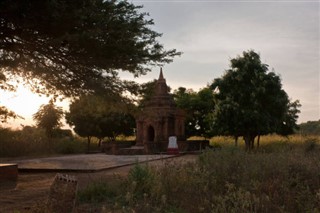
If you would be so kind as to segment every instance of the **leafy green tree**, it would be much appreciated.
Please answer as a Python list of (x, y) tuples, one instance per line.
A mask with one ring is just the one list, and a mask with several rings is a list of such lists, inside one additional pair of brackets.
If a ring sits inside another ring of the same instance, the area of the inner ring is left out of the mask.
[(133, 135), (133, 130), (135, 126), (135, 121), (134, 117), (130, 114), (125, 112), (122, 112), (117, 110), (115, 111), (107, 111), (104, 116), (99, 119), (98, 122), (99, 129), (101, 130), (97, 137), (102, 139), (103, 138), (107, 137), (110, 141), (115, 141), (117, 136), (121, 135), (128, 136)]
[(154, 23), (152, 19), (147, 18), (148, 14), (141, 11), (142, 6), (136, 6), (128, 1), (108, 0), (44, 0), (40, 1), (36, 0), (1, 0), (0, 7), (0, 75), (14, 81), (19, 76), (26, 81), (35, 92), (50, 94), (60, 94), (68, 96), (72, 96), (94, 91), (107, 90), (118, 93), (131, 88), (132, 82), (121, 81), (118, 76), (118, 71), (127, 71), (136, 76), (143, 74), (150, 70), (150, 66), (172, 62), (173, 57), (181, 54), (174, 49), (166, 51), (163, 46), (157, 40), (161, 35), (150, 28)]
[(211, 128), (212, 118), (212, 113), (214, 112), (215, 104), (214, 99), (214, 95), (212, 91), (209, 87), (205, 87), (198, 92), (194, 92), (193, 90), (187, 90), (186, 88), (180, 87), (174, 93), (175, 101), (178, 107), (185, 110), (187, 115), (185, 125), (185, 132), (187, 137), (194, 136), (200, 136), (207, 137), (212, 136), (214, 132), (213, 132)]
[(132, 135), (135, 124), (134, 118), (129, 112), (129, 108), (130, 104), (124, 101), (118, 96), (110, 97), (107, 100), (106, 97), (96, 96), (89, 95), (91, 96), (82, 96), (74, 101), (70, 105), (70, 109), (66, 116), (67, 123), (71, 125), (76, 133), (81, 136), (87, 138), (88, 142), (88, 149), (89, 149), (92, 137), (97, 137), (99, 140), (99, 145), (103, 138), (107, 137), (111, 140), (115, 140), (116, 137), (121, 134), (126, 135)]
[(33, 118), (36, 122), (37, 127), (45, 129), (47, 137), (52, 137), (53, 135), (54, 130), (58, 128), (62, 125), (61, 120), (63, 117), (64, 113), (61, 107), (59, 107), (55, 106), (53, 100), (50, 100), (49, 104), (43, 105), (41, 105), (39, 109), (33, 116)]
[(243, 136), (247, 150), (253, 149), (254, 141), (257, 136), (275, 132), (286, 135), (292, 133), (297, 121), (300, 105), (298, 101), (290, 102), (287, 94), (282, 88), (280, 77), (273, 72), (268, 71), (268, 65), (261, 63), (260, 55), (251, 50), (231, 60), (230, 69), (226, 70), (225, 74), (220, 78), (215, 79), (211, 87), (216, 93), (217, 104), (214, 114), (214, 120), (212, 128), (217, 130), (220, 134), (237, 136)]

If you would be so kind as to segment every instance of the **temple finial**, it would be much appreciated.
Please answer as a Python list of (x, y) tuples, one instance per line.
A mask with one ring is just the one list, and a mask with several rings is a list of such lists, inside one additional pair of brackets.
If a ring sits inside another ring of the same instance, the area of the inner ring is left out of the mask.
[(162, 79), (160, 80), (164, 79), (162, 69), (162, 67), (160, 67), (160, 71), (159, 80)]

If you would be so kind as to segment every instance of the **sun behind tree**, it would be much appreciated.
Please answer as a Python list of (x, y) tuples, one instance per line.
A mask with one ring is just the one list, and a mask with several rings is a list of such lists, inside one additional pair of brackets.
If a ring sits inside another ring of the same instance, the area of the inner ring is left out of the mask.
[(53, 133), (55, 129), (59, 128), (62, 124), (60, 120), (61, 120), (64, 115), (64, 113), (61, 107), (59, 107), (55, 106), (53, 100), (49, 100), (51, 101), (48, 104), (44, 105), (44, 104), (40, 106), (39, 110), (33, 115), (33, 119), (35, 120), (36, 124), (37, 127), (45, 129), (46, 134), (49, 138), (53, 137)]

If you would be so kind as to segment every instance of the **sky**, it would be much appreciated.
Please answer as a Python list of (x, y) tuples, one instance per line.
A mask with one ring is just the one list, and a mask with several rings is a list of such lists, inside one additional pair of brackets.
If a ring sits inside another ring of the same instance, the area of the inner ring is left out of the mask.
[[(304, 1), (300, 0), (290, 1), (281, 0), (267, 1), (241, 1), (187, 0), (183, 1), (165, 0), (132, 0), (131, 2), (137, 5), (143, 5), (142, 11), (149, 13), (155, 24), (152, 28), (156, 31), (163, 34), (159, 41), (168, 49), (174, 48), (183, 53), (181, 57), (176, 57), (173, 63), (163, 66), (163, 72), (168, 84), (172, 89), (176, 89), (180, 86), (197, 90), (204, 87), (215, 79), (221, 77), (229, 67), (230, 59), (234, 58), (246, 51), (252, 49), (260, 54), (262, 62), (268, 64), (270, 69), (275, 71), (281, 78), (284, 89), (292, 100), (299, 100), (302, 105), (298, 123), (320, 119), (320, 43), (320, 4), (319, 0), (315, 1)], [(15, 94), (1, 93), (0, 105), (5, 105), (23, 116), (25, 120), (10, 121), (9, 125), (32, 124), (32, 116), (38, 109), (40, 105), (48, 103), (49, 99), (32, 94), (24, 88), (20, 88)], [(135, 79), (127, 74), (121, 74), (121, 78), (133, 80), (141, 83), (150, 81), (158, 77), (160, 68), (154, 67), (151, 73)], [(58, 104), (68, 110), (66, 101)]]
[[(157, 32), (162, 32), (164, 36), (159, 40), (169, 49), (174, 48), (183, 52), (182, 56), (175, 59), (173, 63), (163, 67), (164, 75), (168, 83), (174, 90), (180, 86), (197, 90), (204, 87), (215, 79), (221, 77), (229, 66), (230, 59), (234, 58), (246, 51), (253, 49), (260, 54), (262, 62), (268, 64), (271, 71), (274, 70), (281, 78), (284, 89), (292, 100), (299, 100), (302, 105), (301, 112), (298, 122), (303, 122), (320, 119), (320, 48), (319, 44), (320, 36), (320, 1), (227, 1), (215, 1), (211, 0), (203, 1), (189, 1), (133, 0), (134, 4), (144, 6), (143, 11), (149, 12), (155, 23), (154, 28)], [(155, 68), (152, 73), (138, 80), (144, 82), (156, 78), (159, 74), (159, 68)]]

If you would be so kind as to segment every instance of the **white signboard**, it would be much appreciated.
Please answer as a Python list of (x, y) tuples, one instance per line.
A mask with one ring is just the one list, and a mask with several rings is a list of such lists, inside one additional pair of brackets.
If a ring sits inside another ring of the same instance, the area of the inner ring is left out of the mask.
[(175, 136), (170, 136), (169, 139), (168, 149), (178, 149), (177, 141), (177, 137)]

